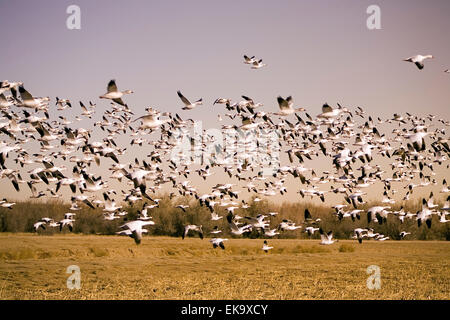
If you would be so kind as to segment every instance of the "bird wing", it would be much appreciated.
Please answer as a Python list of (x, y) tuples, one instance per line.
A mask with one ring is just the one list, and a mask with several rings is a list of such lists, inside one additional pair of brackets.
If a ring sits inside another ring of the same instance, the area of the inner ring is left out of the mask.
[(113, 80), (110, 80), (109, 84), (108, 82), (107, 90), (108, 94), (110, 92), (117, 92), (118, 90), (118, 89), (116, 85), (114, 78)]
[(112, 99), (113, 101), (120, 105), (125, 106), (126, 106), (126, 105), (121, 98), (115, 98), (117, 99)]
[(304, 216), (305, 216), (305, 220), (313, 219), (312, 218), (312, 217), (308, 209), (305, 209)]
[(33, 100), (33, 98), (31, 94), (26, 90), (25, 90), (23, 86), (19, 86), (19, 91), (22, 98), (22, 100)]
[(333, 111), (332, 107), (327, 104), (324, 104), (322, 107), (322, 113), (328, 113)]
[(177, 91), (177, 93), (180, 98), (185, 105), (191, 105), (190, 101), (184, 96), (182, 94), (180, 91)]
[(141, 119), (144, 122), (151, 122), (155, 120), (155, 116), (152, 114), (148, 115), (142, 116), (138, 118), (133, 121), (134, 122)]
[(277, 99), (279, 106), (281, 110), (289, 109), (289, 105), (287, 100), (286, 100), (280, 96), (278, 96)]
[(330, 230), (327, 234), (327, 238), (330, 240), (331, 240), (333, 236), (333, 232), (331, 231)]

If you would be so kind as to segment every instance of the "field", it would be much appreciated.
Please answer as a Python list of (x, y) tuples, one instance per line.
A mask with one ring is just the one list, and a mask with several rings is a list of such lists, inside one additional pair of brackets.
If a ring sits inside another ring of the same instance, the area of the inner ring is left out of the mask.
[[(231, 239), (225, 243), (226, 250), (213, 249), (207, 239), (201, 240), (197, 238), (145, 237), (139, 247), (129, 237), (72, 234), (47, 236), (27, 234), (1, 233), (0, 238), (0, 299), (261, 299), (450, 299), (450, 243), (443, 241), (387, 241), (383, 242), (367, 241), (360, 245), (356, 241), (344, 240), (329, 246), (320, 246), (318, 240), (273, 239), (268, 242), (275, 248), (267, 254), (261, 250), (263, 239)], [(367, 268), (370, 264), (380, 266), (381, 286), (379, 290), (367, 289)], [(66, 283), (68, 276), (66, 270), (69, 265), (79, 265), (81, 273), (81, 289), (68, 289)]]

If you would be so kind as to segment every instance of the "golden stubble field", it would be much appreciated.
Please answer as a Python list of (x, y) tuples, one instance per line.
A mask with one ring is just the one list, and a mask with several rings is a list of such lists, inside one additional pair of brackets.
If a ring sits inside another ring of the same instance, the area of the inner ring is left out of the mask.
[[(387, 241), (383, 242), (367, 241), (360, 245), (355, 241), (341, 241), (329, 246), (320, 246), (318, 240), (268, 240), (275, 247), (268, 255), (261, 250), (263, 240), (235, 239), (225, 242), (226, 250), (213, 249), (208, 239), (188, 238), (184, 240), (165, 237), (145, 237), (139, 247), (129, 237), (72, 234), (49, 236), (26, 234), (0, 234), (0, 299), (234, 299), (450, 299), (450, 242), (438, 241)], [(379, 266), (381, 274), (381, 288), (376, 290), (367, 289), (367, 268), (370, 264)], [(68, 276), (66, 270), (69, 265), (78, 265), (81, 271), (81, 289), (68, 289), (66, 283)]]

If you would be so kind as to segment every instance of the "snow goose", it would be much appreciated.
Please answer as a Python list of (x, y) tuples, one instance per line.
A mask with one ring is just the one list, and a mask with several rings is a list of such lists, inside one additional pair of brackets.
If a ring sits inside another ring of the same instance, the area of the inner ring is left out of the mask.
[(127, 106), (126, 105), (121, 98), (123, 95), (128, 94), (134, 93), (132, 90), (118, 91), (115, 80), (113, 78), (108, 84), (107, 89), (107, 93), (99, 97), (99, 98), (104, 99), (109, 99), (123, 106)]
[(71, 232), (73, 229), (73, 223), (75, 220), (68, 218), (66, 218), (58, 222), (60, 230), (61, 231), (66, 226), (68, 227)]
[(292, 114), (296, 112), (305, 111), (305, 108), (298, 108), (294, 109), (293, 104), (292, 96), (290, 96), (285, 99), (278, 95), (277, 99), (280, 110), (281, 111), (277, 113), (273, 113), (276, 115), (285, 116)]
[(201, 105), (202, 105), (202, 98), (192, 103), (184, 96), (182, 95), (181, 91), (177, 91), (178, 96), (185, 105), (182, 109), (183, 110), (189, 110), (194, 109), (196, 106)]
[(401, 233), (400, 231), (399, 237), (400, 235), (400, 240), (404, 239), (407, 235), (411, 234), (410, 232), (402, 231)]
[(423, 223), (424, 221), (429, 228), (431, 228), (432, 220), (432, 211), (428, 208), (428, 204), (426, 200), (424, 199), (422, 199), (422, 210), (418, 212), (417, 213), (416, 219), (418, 224), (419, 229)]
[(319, 231), (320, 228), (308, 227), (306, 229), (305, 227), (305, 232), (308, 233), (309, 237), (310, 236), (314, 235), (315, 231)]
[(337, 241), (332, 239), (333, 237), (333, 232), (331, 231), (327, 232), (329, 233), (324, 233), (324, 232), (321, 227), (319, 230), (319, 232), (321, 236), (321, 240), (320, 244), (325, 245), (329, 245)]
[(366, 236), (368, 235), (363, 233), (368, 231), (366, 230), (368, 229), (359, 228), (355, 229), (354, 230), (354, 236), (358, 241), (361, 244), (364, 237), (368, 237)]
[(435, 57), (432, 55), (416, 55), (414, 56), (413, 56), (403, 60), (403, 61), (410, 62), (414, 63), (421, 71), (424, 67), (423, 61), (427, 59), (431, 59)]
[(33, 226), (33, 227), (35, 231), (36, 233), (40, 227), (41, 228), (44, 230), (47, 228), (45, 228), (46, 222), (40, 221), (38, 222), (36, 222)]
[(255, 56), (249, 57), (246, 55), (242, 56), (244, 57), (244, 63), (247, 64), (253, 64), (256, 60), (255, 61)]
[(446, 214), (449, 214), (445, 212), (440, 212), (438, 213), (440, 218), (439, 221), (441, 223), (443, 223), (450, 222), (450, 220), (446, 219)]
[(130, 231), (123, 234), (125, 234), (133, 238), (134, 239), (136, 244), (138, 245), (141, 243), (142, 237), (142, 233), (145, 233), (149, 231), (144, 231), (144, 227), (148, 225), (152, 225), (156, 224), (152, 221), (146, 221), (136, 220), (127, 223), (119, 227)]
[(333, 108), (326, 103), (322, 106), (322, 113), (317, 116), (318, 118), (322, 118), (327, 119), (335, 118), (341, 114), (347, 112), (345, 113), (349, 113), (348, 109), (341, 107), (338, 103), (338, 108)]
[(219, 230), (218, 226), (214, 226), (213, 230), (209, 232), (212, 234), (217, 234), (222, 232), (223, 231)]
[(241, 235), (246, 232), (251, 232), (251, 225), (247, 224), (246, 224), (242, 226), (238, 226), (234, 220), (235, 216), (230, 212), (227, 216), (227, 220), (231, 230), (231, 233), (235, 235)]
[(20, 86), (19, 87), (19, 92), (21, 96), (22, 100), (22, 104), (18, 106), (29, 108), (37, 109), (43, 106), (46, 106), (47, 101), (51, 100), (47, 97), (48, 98), (37, 98), (33, 97), (22, 85)]
[(229, 104), (231, 103), (231, 99), (225, 98), (218, 98), (214, 101), (213, 105), (218, 104)]
[(199, 233), (200, 239), (203, 239), (203, 234), (202, 225), (199, 226), (195, 225), (186, 225), (184, 229), (182, 236), (183, 241), (184, 239), (189, 232), (190, 230), (195, 231)]
[(272, 237), (276, 235), (280, 234), (275, 227), (275, 229), (269, 229), (267, 228), (262, 230), (264, 230), (264, 235), (270, 237)]
[(380, 234), (380, 235), (375, 238), (376, 241), (385, 241), (391, 239), (387, 236), (385, 236)]
[(214, 238), (210, 239), (210, 241), (212, 244), (214, 249), (215, 248), (219, 247), (222, 248), (224, 251), (225, 247), (223, 242), (226, 241), (228, 241), (228, 239), (218, 238)]
[(262, 249), (265, 253), (268, 253), (269, 250), (274, 248), (270, 246), (269, 247), (267, 240), (264, 240), (263, 246)]
[(113, 213), (123, 207), (121, 206), (117, 206), (115, 201), (110, 199), (107, 193), (105, 192), (104, 191), (103, 196), (105, 201), (104, 204), (105, 206), (103, 210), (104, 212)]
[(257, 61), (252, 62), (251, 69), (259, 69), (265, 66), (267, 66), (267, 64), (263, 63), (263, 60), (261, 59)]
[(160, 114), (158, 113), (150, 113), (152, 114), (145, 115), (138, 118), (132, 121), (133, 122), (139, 120), (141, 121), (141, 125), (138, 129), (138, 130), (142, 130), (151, 129), (151, 130), (159, 128), (162, 125), (171, 121), (170, 119), (164, 119), (160, 120), (159, 118)]
[(450, 212), (450, 195), (449, 195), (446, 200), (442, 208), (441, 209), (441, 210), (448, 211)]
[(283, 219), (281, 223), (278, 225), (278, 229), (282, 231), (288, 230), (290, 231), (295, 230), (303, 227), (301, 226), (296, 226), (295, 223), (290, 220), (286, 219)]

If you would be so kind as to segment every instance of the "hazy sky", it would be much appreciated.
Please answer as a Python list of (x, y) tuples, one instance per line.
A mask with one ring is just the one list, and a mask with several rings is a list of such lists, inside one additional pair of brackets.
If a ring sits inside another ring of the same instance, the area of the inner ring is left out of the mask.
[[(450, 43), (447, 38), (450, 28), (450, 1), (415, 1), (411, 0), (381, 1), (337, 1), (213, 1), (103, 1), (13, 1), (1, 0), (0, 5), (0, 26), (2, 41), (0, 52), (1, 80), (22, 81), (34, 96), (51, 96), (53, 108), (55, 97), (97, 102), (97, 120), (110, 102), (97, 98), (106, 91), (106, 83), (114, 77), (120, 90), (132, 89), (135, 93), (124, 98), (136, 115), (143, 115), (145, 107), (153, 106), (162, 111), (177, 112), (183, 118), (191, 118), (204, 121), (204, 127), (220, 127), (217, 117), (217, 106), (211, 107), (217, 97), (228, 97), (236, 101), (244, 94), (264, 104), (263, 111), (277, 111), (276, 97), (292, 95), (296, 105), (305, 107), (311, 115), (317, 116), (324, 101), (334, 105), (338, 102), (351, 108), (361, 106), (371, 115), (386, 118), (395, 113), (436, 114), (438, 118), (450, 119), (450, 75), (442, 71), (450, 67)], [(381, 30), (369, 30), (366, 25), (368, 5), (377, 4), (381, 10)], [(81, 7), (81, 30), (68, 30), (66, 8), (73, 4)], [(203, 97), (204, 105), (192, 111), (183, 111), (176, 90), (181, 90), (191, 101)], [(413, 64), (400, 61), (415, 54), (432, 54), (437, 58), (425, 62), (425, 68), (420, 72)], [(263, 59), (268, 66), (259, 70), (252, 70), (242, 62), (242, 54), (253, 55)], [(61, 115), (70, 116), (72, 111), (63, 111)], [(14, 192), (8, 180), (8, 192)], [(73, 104), (78, 113), (78, 103)]]

